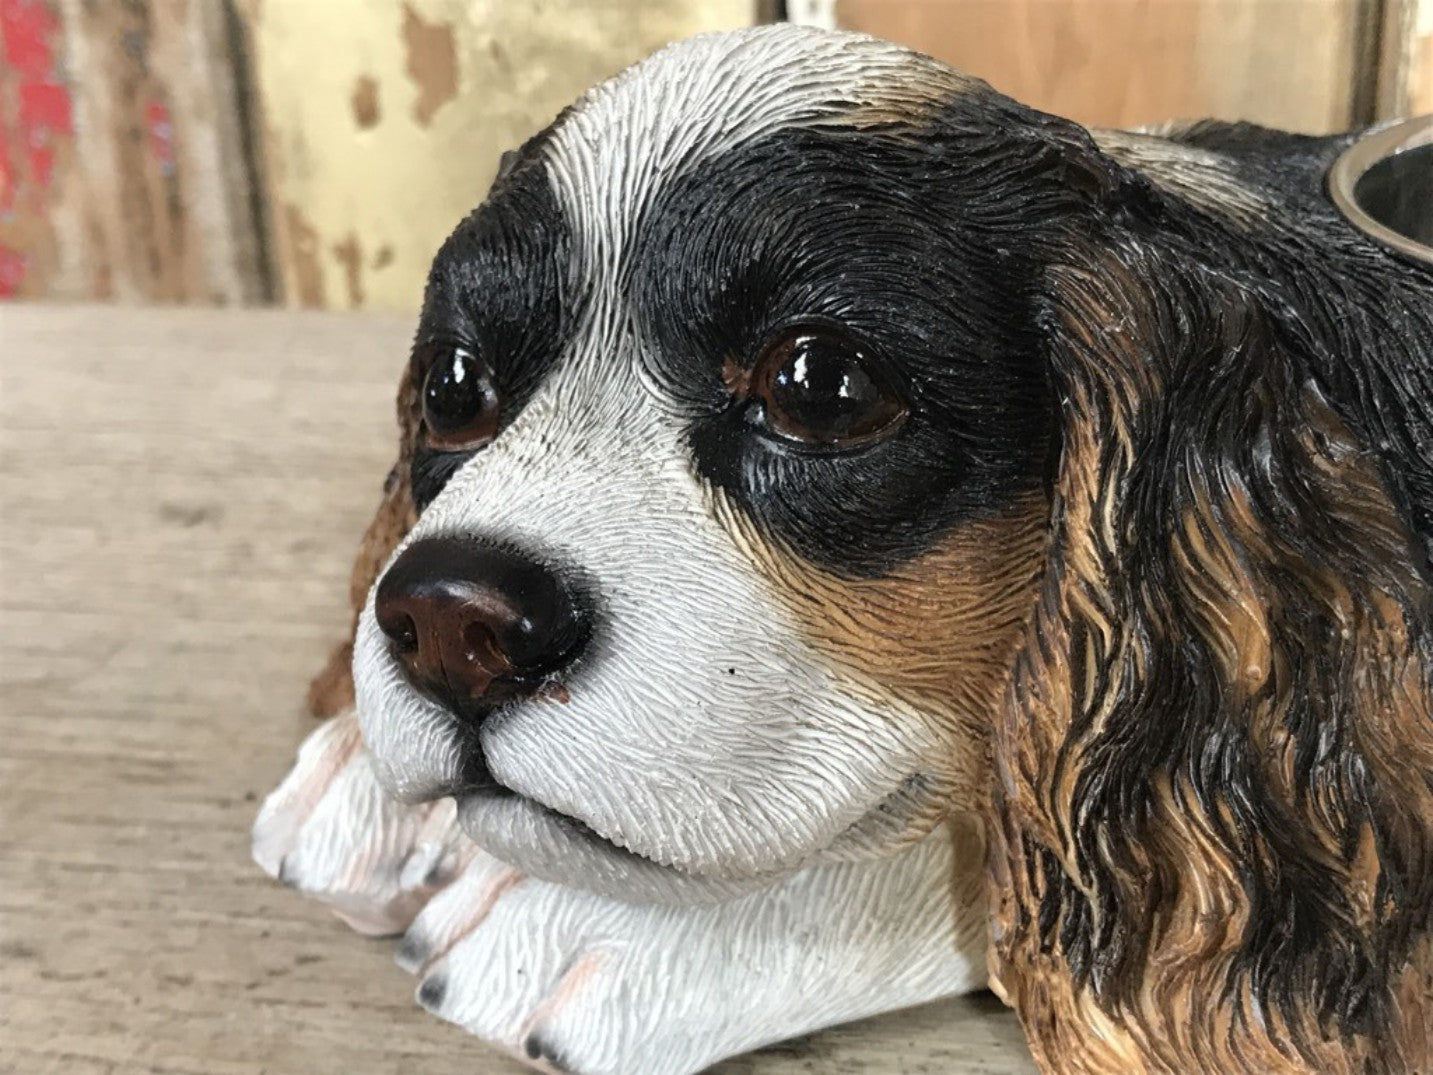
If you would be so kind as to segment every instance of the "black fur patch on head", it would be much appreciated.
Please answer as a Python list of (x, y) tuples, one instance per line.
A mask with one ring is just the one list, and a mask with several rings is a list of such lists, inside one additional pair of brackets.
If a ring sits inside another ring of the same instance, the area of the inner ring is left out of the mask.
[[(813, 562), (843, 574), (876, 574), (924, 551), (965, 520), (998, 510), (1046, 478), (1054, 408), (1046, 378), (1034, 297), (1053, 226), (1061, 226), (1090, 199), (1089, 185), (1070, 181), (1070, 146), (1047, 134), (1035, 115), (992, 94), (975, 94), (954, 102), (919, 133), (830, 128), (785, 128), (700, 164), (670, 185), (640, 223), (630, 296), (654, 378), (672, 388), (688, 414), (691, 447), (701, 474), (721, 488), (769, 535)], [(910, 415), (897, 434), (850, 452), (808, 451), (764, 434), (723, 383), (724, 365), (749, 369), (764, 341), (783, 326), (805, 322), (835, 325), (857, 337), (909, 399)]]
[[(439, 251), (429, 277), (421, 319), (415, 340), (413, 377), (419, 401), (426, 368), (421, 368), (430, 343), (462, 345), (490, 364), (500, 400), (500, 425), (505, 426), (524, 406), (556, 362), (580, 297), (570, 276), (573, 267), (572, 236), (538, 155), (546, 136), (532, 140), (514, 159), (508, 159), (486, 202), (458, 226)], [(441, 490), (449, 478), (474, 453), (436, 451), (427, 446), (420, 428), (412, 465), (413, 499), (420, 512)]]

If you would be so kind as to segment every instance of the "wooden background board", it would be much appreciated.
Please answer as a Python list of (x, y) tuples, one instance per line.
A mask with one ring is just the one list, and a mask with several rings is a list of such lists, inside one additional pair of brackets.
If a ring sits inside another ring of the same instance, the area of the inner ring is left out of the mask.
[[(482, 199), (501, 152), (519, 144), (586, 88), (672, 40), (777, 17), (778, 0), (127, 0), (0, 0), (0, 295), (226, 304), (269, 302), (328, 308), (416, 309), (432, 252), (458, 220)], [(938, 56), (1026, 102), (1094, 126), (1114, 127), (1209, 115), (1321, 133), (1433, 107), (1433, 0), (786, 0), (791, 17), (880, 34)]]
[(3, 0), (0, 4), (0, 295), (232, 304), (265, 301), (272, 297), (244, 107), (244, 66), (234, 35), (237, 24), (224, 0), (133, 0), (99, 3), (76, 0)]
[(909, 44), (991, 82), (997, 89), (1033, 106), (1098, 127), (1125, 127), (1182, 118), (1243, 119), (1317, 134), (1350, 128), (1365, 114), (1372, 119), (1372, 65), (1378, 8), (1374, 0), (897, 0), (834, 0), (836, 24)]
[[(392, 964), (392, 942), (361, 940), (316, 906), (269, 880), (248, 860), (248, 829), (260, 798), (283, 773), (310, 721), (299, 715), (305, 683), (343, 627), (348, 560), (378, 491), (392, 451), (391, 395), (411, 325), (406, 318), (269, 311), (141, 310), (0, 306), (0, 1071), (28, 1074), (338, 1072), (516, 1073), (516, 1066), (411, 1004), (412, 981)], [(722, 1065), (724, 1075), (848, 1072), (959, 1075), (1032, 1071), (1015, 1018), (988, 996), (952, 1001), (836, 1030)]]
[(1378, 68), (1378, 111), (1380, 118), (1433, 113), (1433, 0), (1384, 0), (1384, 18)]

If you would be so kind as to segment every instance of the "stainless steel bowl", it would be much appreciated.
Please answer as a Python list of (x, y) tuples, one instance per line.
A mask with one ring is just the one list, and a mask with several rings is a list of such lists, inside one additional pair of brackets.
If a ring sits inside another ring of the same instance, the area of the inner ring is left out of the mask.
[(1329, 173), (1329, 190), (1334, 201), (1350, 222), (1375, 240), (1421, 262), (1433, 264), (1433, 114), (1378, 128), (1358, 139), (1337, 158)]

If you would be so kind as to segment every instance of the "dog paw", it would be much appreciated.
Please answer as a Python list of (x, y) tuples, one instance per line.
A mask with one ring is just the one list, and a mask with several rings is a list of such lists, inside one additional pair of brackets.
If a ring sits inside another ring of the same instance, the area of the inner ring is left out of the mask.
[(656, 967), (677, 952), (662, 953), (664, 930), (653, 936), (645, 929), (659, 914), (527, 877), (481, 853), (457, 881), (433, 900), (418, 917), (398, 949), (399, 964), (421, 976), (416, 999), (428, 1011), (462, 1027), (540, 1070), (589, 1074), (695, 1071), (700, 1065), (681, 1058), (674, 1027), (665, 1026)]
[(891, 863), (819, 867), (763, 891), (719, 904), (668, 906), (630, 904), (527, 877), (480, 851), (457, 881), (435, 897), (416, 919), (399, 948), (399, 963), (420, 976), (416, 999), (424, 1007), (540, 1070), (598, 1075), (670, 1075), (699, 1071), (725, 1057), (826, 1026), (981, 986), (983, 975), (983, 928), (975, 915), (974, 928), (957, 936), (957, 914), (950, 897), (949, 854), (937, 848)]
[(253, 827), (252, 857), (269, 875), (323, 903), (357, 931), (374, 936), (403, 932), (430, 898), (461, 872), (476, 850), (458, 827), (453, 800), (410, 806), (392, 801), (379, 786), (360, 736), (357, 719), (350, 710), (321, 724), (302, 745), (294, 768), (264, 802)]

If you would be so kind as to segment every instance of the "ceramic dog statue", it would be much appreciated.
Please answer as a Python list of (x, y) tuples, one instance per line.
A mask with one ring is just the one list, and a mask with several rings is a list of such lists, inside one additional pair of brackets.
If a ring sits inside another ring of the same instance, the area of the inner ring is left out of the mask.
[(422, 1005), (542, 1068), (589, 1073), (684, 1073), (774, 1039), (989, 984), (1020, 1012), (1036, 1061), (1047, 1071), (1428, 1071), (1433, 1010), (1433, 271), (1375, 245), (1334, 212), (1322, 176), (1346, 142), (1212, 123), (1154, 134), (1096, 133), (1021, 106), (931, 60), (874, 39), (777, 26), (678, 44), (590, 92), (506, 161), (490, 193), (438, 252), (399, 399), (400, 455), (354, 573), (355, 640), (317, 685), (317, 706), (340, 715), (316, 731), (256, 824), (255, 857), (368, 932), (405, 932), (399, 960), (419, 974)]

